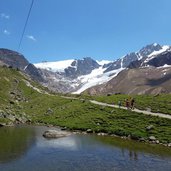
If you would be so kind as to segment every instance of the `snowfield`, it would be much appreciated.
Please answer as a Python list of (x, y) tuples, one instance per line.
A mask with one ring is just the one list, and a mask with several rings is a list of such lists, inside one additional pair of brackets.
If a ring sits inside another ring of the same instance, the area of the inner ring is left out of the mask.
[(75, 59), (71, 59), (71, 60), (58, 61), (54, 62), (44, 62), (35, 64), (34, 63), (35, 67), (42, 69), (44, 69), (54, 72), (64, 72), (64, 69), (69, 67), (74, 60)]

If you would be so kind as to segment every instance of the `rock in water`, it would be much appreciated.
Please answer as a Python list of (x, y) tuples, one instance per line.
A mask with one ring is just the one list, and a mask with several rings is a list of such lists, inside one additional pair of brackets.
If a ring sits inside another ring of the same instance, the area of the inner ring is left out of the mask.
[(58, 138), (65, 137), (70, 135), (70, 133), (64, 131), (52, 130), (47, 130), (49, 131), (45, 131), (43, 134), (43, 137), (48, 138)]

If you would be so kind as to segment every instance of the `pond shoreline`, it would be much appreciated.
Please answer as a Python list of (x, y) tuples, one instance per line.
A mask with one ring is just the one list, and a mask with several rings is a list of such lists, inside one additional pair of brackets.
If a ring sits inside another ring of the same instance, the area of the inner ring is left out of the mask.
[(32, 122), (24, 123), (18, 123), (20, 122), (14, 123), (10, 122), (10, 124), (2, 123), (0, 123), (0, 127), (9, 127), (13, 126), (11, 127), (18, 125), (22, 125), (39, 126), (45, 126), (49, 128), (58, 128), (62, 131), (69, 131), (76, 134), (94, 134), (100, 136), (105, 136), (118, 137), (122, 139), (128, 140), (132, 140), (136, 142), (140, 142), (148, 144), (162, 145), (163, 146), (171, 148), (171, 143), (163, 143), (158, 140), (153, 136), (149, 137), (149, 139), (146, 139), (142, 137), (140, 138), (134, 137), (130, 135), (126, 136), (119, 135), (106, 133), (104, 132), (98, 132), (98, 133), (92, 130), (91, 128), (86, 130), (87, 131), (83, 131), (78, 129), (71, 129), (66, 127), (62, 127), (55, 125), (53, 125), (45, 123), (30, 123)]
[(127, 140), (132, 140), (136, 142), (139, 142), (147, 144), (162, 145), (162, 146), (171, 148), (171, 143), (164, 143), (158, 142), (160, 141), (154, 138), (156, 137), (151, 136), (151, 139), (147, 139), (143, 138), (144, 137), (138, 139), (133, 137), (130, 136), (132, 135), (125, 136), (121, 136), (119, 135), (106, 133), (102, 132), (98, 132), (98, 133), (91, 130), (92, 129), (86, 129), (88, 130), (84, 131), (78, 129), (72, 130), (74, 129), (70, 129), (66, 127), (62, 127), (54, 125), (42, 123), (16, 123), (18, 124), (8, 125), (3, 125), (8, 127), (9, 126), (23, 125), (38, 126), (45, 126), (50, 129), (53, 128), (57, 128), (61, 130), (62, 131), (69, 131), (75, 134), (92, 134), (100, 136), (105, 136), (116, 137)]

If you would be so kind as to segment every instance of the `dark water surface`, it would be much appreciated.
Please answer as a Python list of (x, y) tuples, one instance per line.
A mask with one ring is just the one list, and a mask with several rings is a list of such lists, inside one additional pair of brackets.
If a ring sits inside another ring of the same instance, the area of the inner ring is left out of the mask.
[(42, 137), (42, 133), (50, 128), (45, 127), (31, 126), (21, 126), (17, 127), (0, 128), (0, 171), (130, 171), (171, 171), (171, 149), (157, 145), (147, 145), (145, 144), (127, 140), (123, 140), (119, 138), (109, 137), (104, 137), (92, 135), (72, 135), (68, 137), (57, 139), (48, 140)]

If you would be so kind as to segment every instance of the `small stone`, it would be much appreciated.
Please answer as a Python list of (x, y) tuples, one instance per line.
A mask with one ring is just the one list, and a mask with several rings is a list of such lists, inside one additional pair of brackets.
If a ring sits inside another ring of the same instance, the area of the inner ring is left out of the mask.
[(61, 130), (66, 130), (68, 128), (66, 127), (62, 127)]
[(48, 115), (53, 113), (53, 110), (50, 108), (48, 108), (48, 110), (46, 112), (47, 116)]
[(141, 142), (145, 142), (145, 138), (139, 138), (140, 143)]
[(0, 123), (0, 127), (6, 126), (6, 124), (4, 123)]
[(166, 146), (171, 147), (171, 143), (170, 143)]
[(155, 128), (154, 127), (153, 125), (150, 125), (146, 127), (146, 130), (149, 131)]
[(89, 133), (93, 133), (94, 132), (90, 129), (86, 129), (88, 130), (85, 132)]
[(156, 144), (159, 144), (160, 143), (159, 140), (156, 140)]
[(128, 135), (127, 138), (130, 139), (131, 139), (131, 135)]
[(149, 141), (155, 141), (157, 139), (153, 136), (150, 136), (149, 139)]
[(99, 133), (96, 135), (101, 136), (106, 136), (108, 134), (104, 133)]

